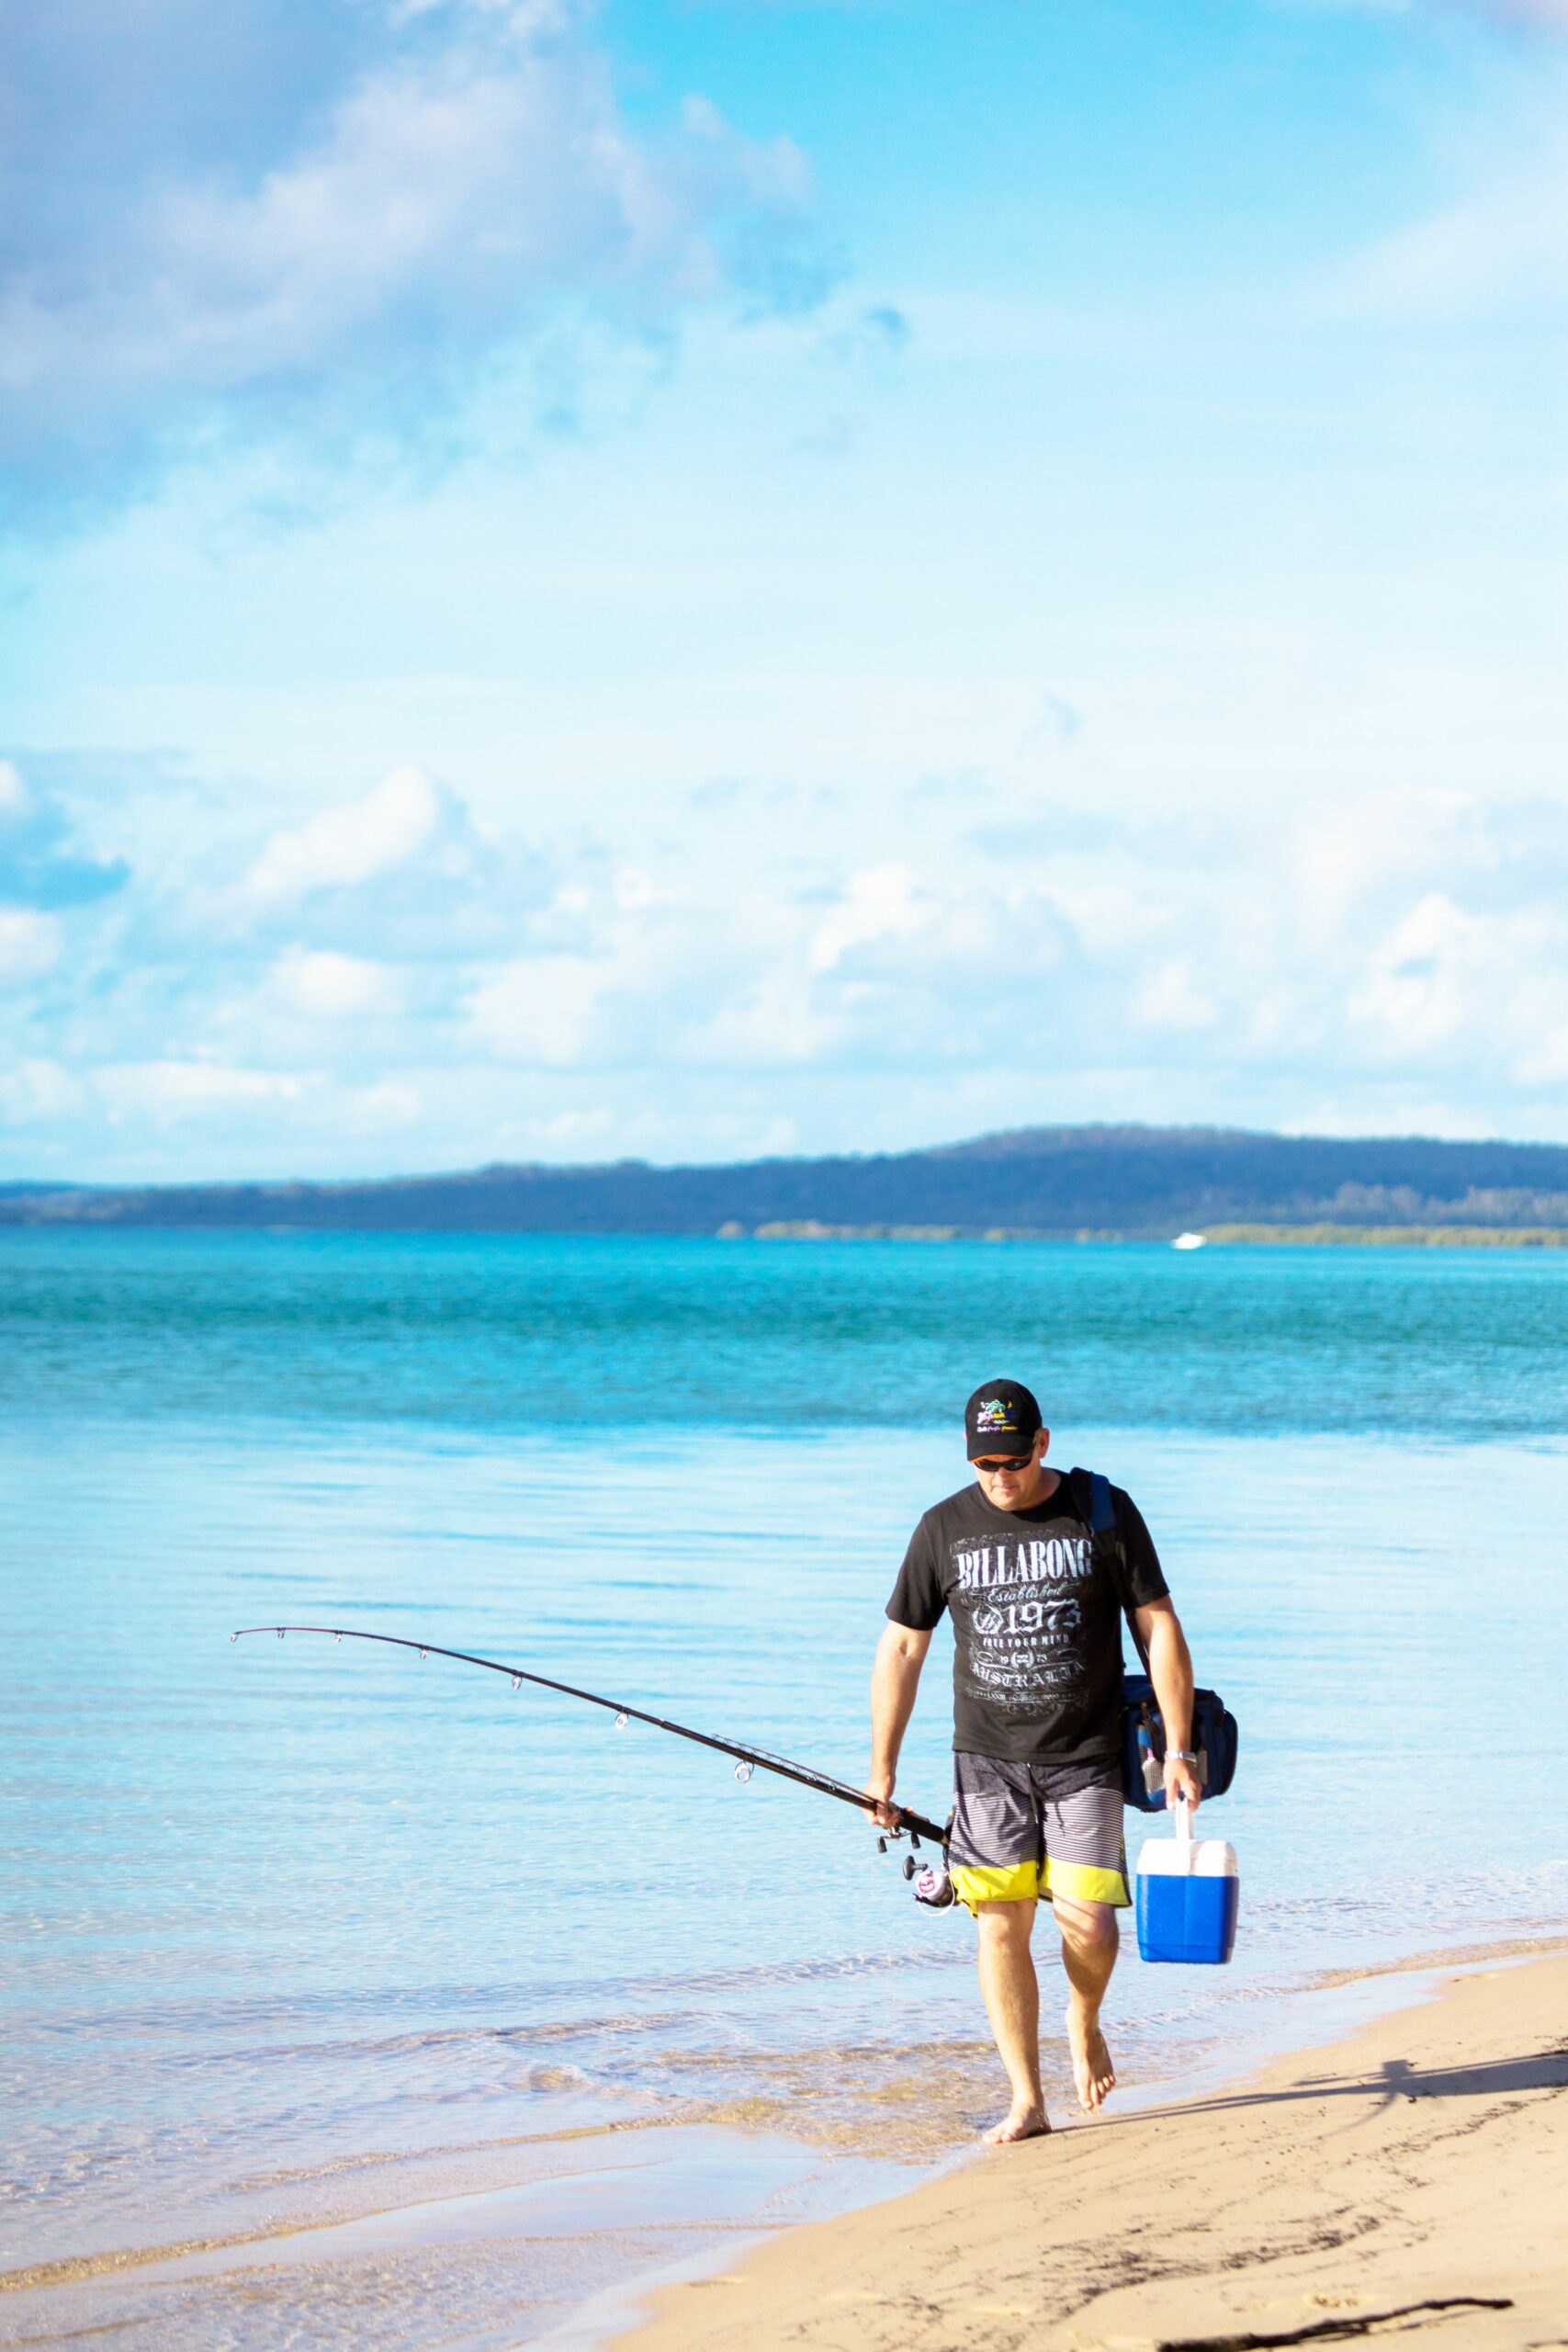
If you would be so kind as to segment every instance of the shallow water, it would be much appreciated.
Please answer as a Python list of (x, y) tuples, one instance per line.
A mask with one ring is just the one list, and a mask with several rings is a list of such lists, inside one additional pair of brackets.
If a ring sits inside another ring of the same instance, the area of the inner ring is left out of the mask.
[[(1199, 1657), (1244, 1728), (1237, 1787), (1211, 1817), (1242, 1854), (1244, 1919), (1228, 1972), (1122, 1967), (1112, 2001), (1124, 2072), (1175, 2081), (1236, 2039), (1266, 2042), (1281, 1991), (1323, 1968), (1562, 1925), (1568, 1857), (1553, 1795), (1568, 1761), (1558, 1681), (1568, 1268), (1528, 1253), (1170, 1251), (1100, 1247), (815, 1247), (363, 1236), (0, 1235), (0, 1468), (10, 1686), (3, 1745), (7, 2050), (0, 2260), (7, 2269), (284, 2228), (360, 2231), (177, 2270), (77, 2278), (0, 2301), (0, 2341), (56, 2341), (70, 2327), (188, 2345), (523, 2343), (562, 2324), (574, 2303), (710, 2240), (906, 2177), (862, 2165), (940, 2161), (996, 2104), (963, 1917), (919, 1911), (854, 1814), (582, 1707), (436, 1659), (296, 1638), (229, 1644), (232, 1626), (288, 1617), (373, 1626), (499, 1656), (859, 1777), (868, 1654), (909, 1524), (964, 1474), (948, 1424), (976, 1378), (1010, 1369), (1052, 1398), (1057, 1456), (1106, 1468), (1144, 1504)], [(904, 1792), (928, 1811), (945, 1803), (944, 1656), (934, 1656), (907, 1758)]]

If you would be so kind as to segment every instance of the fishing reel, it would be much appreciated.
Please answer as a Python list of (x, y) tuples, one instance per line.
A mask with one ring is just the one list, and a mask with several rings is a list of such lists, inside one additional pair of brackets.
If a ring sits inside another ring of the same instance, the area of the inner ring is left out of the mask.
[[(904, 1857), (901, 1867), (904, 1880), (912, 1884), (915, 1900), (924, 1906), (941, 1910), (953, 1906), (956, 1899), (944, 1859), (934, 1861), (918, 1860), (921, 1840), (912, 1828), (908, 1834), (912, 1850)], [(877, 1849), (880, 1855), (887, 1854), (889, 1839), (900, 1840), (905, 1834), (901, 1828), (896, 1827), (878, 1836)]]
[(929, 1861), (921, 1865), (910, 1855), (905, 1859), (903, 1869), (906, 1881), (912, 1882), (915, 1900), (923, 1906), (942, 1910), (952, 1907), (957, 1899), (945, 1861)]

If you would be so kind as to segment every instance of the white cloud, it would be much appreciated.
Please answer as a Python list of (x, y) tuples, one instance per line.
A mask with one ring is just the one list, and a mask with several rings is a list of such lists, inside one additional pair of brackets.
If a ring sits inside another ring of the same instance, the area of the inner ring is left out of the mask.
[[(1476, 169), (1473, 186), (1426, 215), (1379, 239), (1334, 270), (1322, 290), (1321, 306), (1327, 313), (1449, 325), (1503, 317), (1560, 317), (1568, 299), (1568, 68), (1554, 61), (1546, 63), (1529, 109), (1516, 121), (1506, 153)], [(1568, 29), (1567, 0), (1559, 21)]]
[[(85, 1125), (118, 1138), (118, 1148), (143, 1159), (157, 1156), (164, 1137), (176, 1153), (208, 1153), (215, 1138), (237, 1144), (247, 1173), (286, 1139), (285, 1148), (311, 1153), (321, 1132), (343, 1137), (392, 1137), (416, 1131), (429, 1106), (422, 1085), (402, 1076), (360, 1084), (344, 1081), (326, 1071), (267, 1069), (197, 1059), (106, 1061), (71, 1071), (57, 1062), (31, 1058), (0, 1073), (0, 1122), (24, 1137), (29, 1150), (45, 1144), (48, 1159), (59, 1161), (61, 1130)], [(198, 1179), (209, 1170), (203, 1161), (181, 1158), (161, 1171), (174, 1179)], [(74, 1172), (66, 1159), (62, 1173)]]
[(1508, 26), (1551, 31), (1568, 31), (1568, 0), (1463, 0), (1473, 12)]
[(624, 866), (617, 869), (612, 879), (612, 894), (617, 909), (624, 912), (635, 912), (654, 905), (660, 895), (649, 877), (638, 869), (631, 866)]
[(609, 964), (580, 956), (557, 955), (513, 961), (474, 988), (466, 1006), (477, 1041), (497, 1057), (531, 1067), (568, 1068), (614, 1056), (614, 1044), (603, 1018), (604, 1002), (616, 977)]
[(403, 997), (397, 974), (384, 964), (325, 950), (309, 950), (297, 945), (287, 949), (275, 965), (271, 980), (285, 1008), (310, 1018), (330, 1021), (394, 1015), (402, 1009)]
[(1387, 238), (1358, 260), (1342, 280), (1347, 307), (1381, 315), (1449, 322), (1511, 313), (1557, 312), (1568, 296), (1568, 153), (1551, 155)]
[[(123, 887), (130, 872), (122, 861), (80, 854), (70, 816), (51, 795), (32, 788), (12, 762), (0, 760), (0, 904), (43, 913), (110, 897)], [(32, 926), (35, 943), (53, 934)]]
[(558, 842), (547, 888), (541, 859), (478, 836), (460, 800), (404, 769), (235, 861), (253, 887), (192, 896), (150, 862), (119, 894), (54, 915), (11, 910), (10, 1063), (0, 1070), (0, 1113), (17, 1133), (21, 1165), (94, 1174), (96, 1151), (171, 1157), (220, 1147), (243, 1167), (376, 1165), (456, 1163), (508, 1150), (740, 1149), (786, 1119), (805, 1148), (897, 1143), (919, 1116), (928, 1136), (999, 1119), (1137, 1114), (1302, 1125), (1328, 1114), (1341, 1128), (1412, 1119), (1450, 1130), (1559, 1131), (1568, 1035), (1568, 805), (1408, 790), (1305, 802), (1290, 820), (1204, 828), (1056, 809), (1048, 823), (970, 831), (964, 801), (905, 805), (897, 862), (846, 858), (786, 795), (723, 833), (706, 822), (702, 858), (655, 813), (635, 842)]
[(1462, 14), (1481, 17), (1509, 30), (1553, 33), (1568, 29), (1568, 0), (1298, 0), (1298, 4), (1309, 8), (1343, 6), (1354, 12), (1382, 15), (1406, 15), (1416, 11), (1434, 16)]
[(919, 933), (930, 919), (921, 907), (916, 877), (908, 866), (887, 865), (853, 876), (833, 909), (818, 924), (808, 945), (807, 963), (812, 973), (822, 974), (833, 971), (852, 949), (893, 939), (908, 939)]
[(1363, 977), (1347, 1004), (1348, 1035), (1367, 1053), (1406, 1070), (1436, 1063), (1451, 1074), (1485, 1069), (1499, 1059), (1519, 1085), (1536, 1087), (1559, 1082), (1568, 1072), (1568, 928), (1555, 904), (1543, 902), (1501, 913), (1467, 910), (1444, 893), (1432, 892), (1420, 899), (1368, 952)]
[[(413, 765), (402, 765), (357, 797), (331, 801), (304, 821), (281, 826), (244, 849), (207, 847), (184, 892), (168, 892), (163, 905), (174, 951), (188, 955), (201, 937), (226, 936), (233, 961), (247, 965), (252, 986), (260, 987), (269, 967), (265, 995), (272, 1009), (324, 1007), (328, 991), (358, 993), (391, 1008), (391, 988), (384, 967), (398, 967), (398, 1001), (414, 1010), (452, 993), (440, 976), (503, 959), (527, 941), (543, 944), (546, 924), (554, 922), (557, 945), (573, 945), (573, 917), (560, 891), (559, 855), (479, 828), (462, 798)], [(290, 951), (296, 956), (334, 956), (384, 971), (369, 992), (328, 964), (280, 964)], [(633, 898), (649, 886), (626, 868), (616, 888)], [(594, 859), (595, 888), (601, 890), (608, 860)]]
[(322, 889), (360, 885), (411, 860), (430, 844), (443, 818), (443, 802), (435, 787), (419, 768), (407, 766), (396, 769), (362, 798), (331, 808), (303, 826), (273, 833), (246, 876), (243, 888), (246, 896), (262, 907), (289, 902)]
[(814, 925), (807, 950), (807, 968), (820, 981), (836, 977), (847, 993), (874, 987), (930, 992), (971, 1010), (974, 1001), (1032, 987), (1039, 978), (1055, 969), (1073, 945), (1073, 929), (1051, 888), (1032, 877), (998, 885), (991, 876), (935, 867), (923, 876), (906, 865), (874, 867), (852, 876), (827, 913)]
[(993, 886), (970, 876), (959, 884), (886, 865), (850, 874), (833, 892), (769, 895), (751, 888), (626, 887), (624, 870), (596, 892), (568, 886), (539, 929), (547, 940), (570, 900), (575, 938), (571, 952), (538, 948), (484, 976), (465, 1003), (475, 1043), (499, 1059), (544, 1068), (803, 1069), (813, 1066), (900, 1066), (978, 1053), (998, 1031), (1042, 1017), (1041, 991), (1072, 949), (1071, 931), (1052, 898), (1037, 885)]
[(56, 509), (85, 494), (116, 496), (184, 448), (247, 435), (352, 455), (423, 445), (446, 429), (487, 366), (556, 313), (592, 311), (633, 338), (719, 292), (737, 274), (721, 248), (738, 214), (787, 242), (803, 191), (802, 160), (787, 142), (750, 143), (700, 99), (661, 137), (635, 131), (619, 108), (587, 0), (547, 6), (464, 5), (388, 11), (327, 0), (302, 13), (287, 0), (230, 0), (220, 34), (182, 0), (152, 11), (56, 0), (9, 49), (0, 210), (28, 222), (25, 258), (0, 271), (0, 458), (17, 504)]
[(0, 1074), (0, 1116), (7, 1126), (68, 1128), (81, 1116), (88, 1102), (85, 1091), (78, 1080), (58, 1061), (41, 1057), (28, 1057)]
[(1491, 926), (1461, 910), (1445, 894), (1432, 893), (1421, 899), (1371, 951), (1365, 978), (1351, 993), (1347, 1008), (1349, 1021), (1375, 1032), (1385, 1046), (1404, 1057), (1450, 1046), (1462, 1025), (1476, 986), (1495, 967), (1497, 945)]
[(91, 1071), (91, 1084), (112, 1123), (145, 1118), (155, 1124), (204, 1121), (213, 1112), (229, 1113), (237, 1108), (264, 1112), (299, 1103), (312, 1088), (309, 1074), (171, 1058), (145, 1063), (107, 1064)]
[(28, 909), (0, 907), (0, 986), (17, 986), (35, 979), (53, 967), (59, 956), (61, 945), (60, 925), (54, 917)]
[(210, 380), (224, 387), (355, 354), (355, 341), (417, 298), (433, 326), (460, 335), (513, 318), (525, 292), (604, 276), (631, 277), (660, 264), (709, 280), (713, 265), (700, 249), (679, 255), (683, 222), (669, 191), (615, 118), (597, 61), (577, 47), (552, 45), (502, 60), (451, 56), (436, 70), (412, 63), (373, 75), (345, 96), (320, 145), (241, 195), (210, 187), (180, 188), (163, 207), (156, 238), (167, 274), (162, 294), (186, 355), (196, 350)]
[(1134, 1006), (1136, 1019), (1153, 1030), (1189, 1031), (1211, 1028), (1219, 1016), (1213, 999), (1196, 986), (1189, 958), (1174, 957), (1157, 967), (1134, 994)]
[(793, 962), (755, 972), (694, 1012), (679, 1046), (688, 1063), (735, 1071), (808, 1071), (832, 1066), (843, 1054), (849, 1029), (840, 1006), (814, 987)]
[(404, 1080), (387, 1080), (353, 1091), (347, 1104), (349, 1117), (355, 1127), (364, 1130), (401, 1130), (413, 1127), (425, 1113), (425, 1097), (418, 1085)]

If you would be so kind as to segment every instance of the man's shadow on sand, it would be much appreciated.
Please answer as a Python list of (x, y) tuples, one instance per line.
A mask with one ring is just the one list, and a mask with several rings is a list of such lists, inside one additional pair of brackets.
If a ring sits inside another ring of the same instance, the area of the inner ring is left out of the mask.
[(1496, 2098), (1523, 2092), (1568, 2089), (1568, 2042), (1540, 2052), (1450, 2068), (1420, 2068), (1401, 2058), (1386, 2060), (1376, 2074), (1309, 2078), (1286, 2090), (1254, 2092), (1182, 2103), (1182, 2113), (1219, 2114), (1292, 2103), (1315, 2103), (1329, 2099), (1373, 2100), (1375, 2112), (1403, 2100)]

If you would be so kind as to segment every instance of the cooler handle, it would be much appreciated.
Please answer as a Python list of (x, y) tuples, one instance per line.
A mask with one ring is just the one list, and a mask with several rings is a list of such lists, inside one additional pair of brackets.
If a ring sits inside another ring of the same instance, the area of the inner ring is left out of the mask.
[(1185, 1797), (1179, 1797), (1172, 1807), (1176, 1821), (1177, 1840), (1185, 1873), (1191, 1875), (1196, 1849), (1192, 1836), (1191, 1806)]

